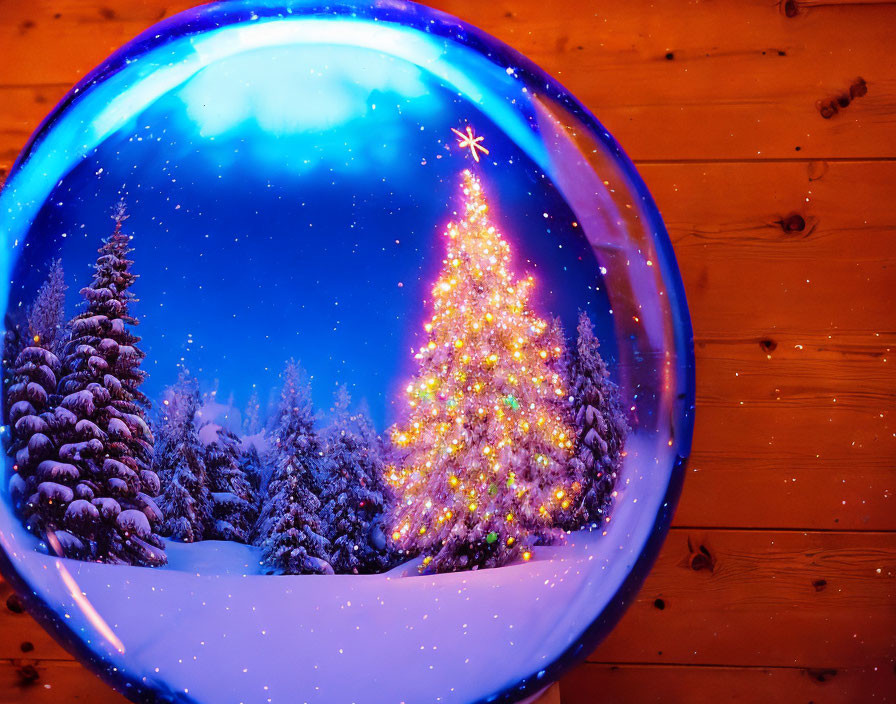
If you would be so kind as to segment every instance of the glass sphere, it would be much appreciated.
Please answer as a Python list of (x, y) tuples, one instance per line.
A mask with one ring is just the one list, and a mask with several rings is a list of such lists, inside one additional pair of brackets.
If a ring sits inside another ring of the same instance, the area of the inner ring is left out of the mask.
[(3, 439), (8, 452), (0, 506), (0, 568), (46, 629), (134, 701), (220, 702), (510, 702), (534, 695), (590, 651), (618, 620), (656, 556), (677, 500), (691, 440), (694, 391), (692, 337), (680, 275), (660, 216), (640, 177), (614, 140), (577, 100), (523, 56), (456, 18), (402, 1), (318, 4), (258, 1), (210, 4), (166, 20), (129, 43), (80, 82), (42, 124), (18, 159), (0, 196), (5, 308)]

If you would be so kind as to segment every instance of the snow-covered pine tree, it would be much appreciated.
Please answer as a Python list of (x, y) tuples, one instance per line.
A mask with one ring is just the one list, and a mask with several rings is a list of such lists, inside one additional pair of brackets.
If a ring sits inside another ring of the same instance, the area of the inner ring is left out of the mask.
[(52, 440), (54, 419), (52, 410), (61, 363), (54, 354), (36, 342), (20, 352), (15, 364), (13, 384), (9, 387), (6, 403), (9, 413), (14, 458), (13, 473), (10, 479), (10, 494), (14, 506), (34, 534), (44, 537), (48, 532), (62, 529), (66, 509), (73, 498), (73, 489), (77, 474), (73, 467), (59, 463), (57, 448)]
[[(545, 342), (549, 353), (547, 361), (553, 383), (562, 383), (567, 390), (568, 394), (552, 398), (556, 413), (567, 427), (575, 427), (575, 409), (570, 387), (572, 381), (571, 372), (572, 358), (560, 318), (553, 315), (546, 332)], [(582, 503), (584, 496), (582, 489), (585, 471), (585, 466), (575, 451), (568, 457), (566, 466), (568, 479), (577, 490), (570, 497), (566, 508), (561, 507), (556, 516), (556, 523), (565, 530), (573, 530), (581, 527)]]
[(378, 448), (370, 442), (369, 434), (373, 427), (367, 418), (350, 414), (350, 397), (345, 387), (341, 385), (336, 391), (331, 423), (325, 433), (324, 468), (321, 517), (326, 536), (331, 543), (329, 551), (331, 565), (337, 573), (364, 574), (382, 571), (389, 564), (385, 538), (379, 524), (385, 505), (384, 466)]
[[(62, 349), (66, 336), (66, 324), (64, 316), (65, 292), (67, 288), (65, 284), (61, 260), (57, 259), (53, 261), (47, 278), (40, 288), (34, 300), (25, 312), (21, 306), (18, 311), (7, 313), (3, 349), (4, 388), (8, 389), (13, 382), (19, 354), (27, 347), (38, 347), (50, 351), (58, 358), (62, 358)], [(9, 405), (6, 409), (8, 422)]]
[(260, 493), (263, 488), (265, 472), (261, 455), (255, 445), (252, 442), (244, 444), (240, 451), (239, 462), (240, 467), (249, 484), (256, 499), (260, 496)]
[[(27, 321), (23, 310), (8, 311), (4, 319), (4, 328), (2, 356), (2, 378), (3, 388), (7, 394), (15, 376), (16, 362), (20, 353), (27, 347)], [(6, 423), (10, 424), (9, 413), (10, 408), (7, 404), (4, 408), (4, 419)]]
[(246, 406), (244, 417), (243, 429), (246, 436), (251, 436), (260, 432), (262, 428), (261, 419), (261, 408), (257, 389), (253, 388), (252, 392)]
[(163, 565), (167, 559), (156, 527), (163, 517), (154, 500), (159, 490), (158, 476), (150, 469), (154, 440), (144, 416), (150, 403), (138, 388), (146, 376), (139, 366), (146, 354), (136, 346), (140, 339), (130, 329), (138, 323), (128, 310), (136, 299), (130, 289), (137, 277), (132, 271), (130, 236), (123, 231), (126, 212), (121, 202), (113, 213), (114, 231), (101, 245), (90, 285), (81, 289), (85, 310), (71, 321), (71, 338), (64, 347), (63, 376), (57, 388), (62, 398), (53, 415), (60, 462), (55, 469), (75, 485), (74, 499), (66, 509), (65, 526), (71, 538), (63, 548), (69, 553), (104, 562), (151, 566)]
[[(6, 360), (10, 365), (12, 383), (8, 385), (6, 410), (11, 428), (12, 450), (16, 459), (10, 485), (15, 506), (35, 533), (42, 535), (47, 528), (61, 529), (64, 506), (56, 502), (39, 502), (38, 485), (50, 465), (44, 465), (42, 472), (37, 471), (41, 463), (58, 459), (55, 445), (52, 441), (52, 410), (58, 400), (56, 391), (61, 365), (59, 358), (63, 329), (65, 283), (60, 260), (52, 262), (48, 278), (38, 291), (27, 317), (27, 337), (18, 328), (8, 331), (9, 348), (4, 350), (5, 355), (16, 356)], [(26, 503), (31, 496), (38, 500)]]
[(153, 465), (161, 478), (162, 492), (158, 502), (164, 517), (159, 529), (161, 534), (181, 542), (197, 542), (212, 529), (212, 501), (204, 459), (205, 450), (198, 436), (199, 414), (201, 402), (197, 381), (184, 369), (175, 384), (167, 389), (157, 424), (158, 436)]
[(226, 540), (248, 543), (256, 512), (256, 497), (240, 463), (240, 440), (234, 433), (224, 428), (218, 428), (215, 440), (205, 447), (205, 461), (212, 501), (212, 524), (207, 539)]
[(575, 528), (602, 522), (606, 514), (615, 482), (622, 463), (622, 453), (628, 428), (618, 386), (610, 380), (606, 365), (599, 352), (599, 340), (595, 335), (591, 319), (583, 310), (579, 316), (576, 352), (571, 362), (570, 381), (577, 437), (576, 459), (581, 463), (583, 490), (569, 528)]
[(328, 561), (328, 542), (324, 536), (319, 516), (320, 506), (318, 480), (321, 474), (322, 446), (314, 425), (314, 417), (309, 386), (299, 365), (290, 359), (284, 372), (284, 382), (274, 428), (274, 447), (271, 451), (275, 466), (260, 513), (256, 531), (257, 541), (262, 548), (265, 563), (274, 571), (286, 574), (332, 574), (333, 570)]
[(546, 321), (537, 317), (530, 300), (534, 284), (533, 276), (518, 278), (511, 266), (511, 248), (490, 219), (481, 182), (469, 171), (465, 171), (463, 189), (465, 199), (462, 216), (445, 231), (447, 255), (432, 293), (432, 318), (423, 326), (428, 338), (416, 354), (419, 370), (407, 387), (408, 417), (392, 434), (393, 442), (408, 453), (404, 464), (387, 474), (398, 495), (391, 518), (392, 539), (401, 550), (424, 553), (424, 569), (437, 572), (500, 566), (529, 553), (528, 548), (538, 542), (551, 540), (559, 531), (562, 515), (581, 488), (567, 473), (575, 431), (558, 412), (555, 399), (568, 395), (565, 382), (553, 373)]
[(362, 440), (375, 456), (375, 460), (379, 465), (379, 469), (376, 475), (380, 480), (380, 485), (384, 500), (383, 511), (374, 521), (371, 532), (371, 542), (376, 549), (384, 552), (387, 560), (387, 568), (395, 564), (399, 558), (387, 536), (389, 528), (387, 523), (389, 513), (395, 501), (395, 493), (386, 478), (387, 468), (395, 464), (392, 450), (394, 446), (388, 438), (376, 431), (369, 406), (366, 400), (362, 399), (357, 408), (356, 412), (353, 416), (357, 430)]
[(50, 271), (46, 280), (39, 290), (35, 299), (28, 313), (28, 330), (31, 344), (36, 344), (48, 350), (58, 357), (62, 357), (66, 330), (65, 311), (65, 293), (67, 289), (65, 282), (61, 259), (52, 262)]

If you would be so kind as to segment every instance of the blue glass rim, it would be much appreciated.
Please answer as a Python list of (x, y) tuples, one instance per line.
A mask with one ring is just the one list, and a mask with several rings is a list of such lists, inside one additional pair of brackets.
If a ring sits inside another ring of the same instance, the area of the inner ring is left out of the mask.
[[(271, 0), (220, 0), (186, 10), (157, 23), (121, 47), (78, 82), (40, 123), (14, 162), (6, 180), (9, 185), (54, 124), (58, 116), (95, 85), (116, 74), (132, 57), (143, 55), (171, 41), (227, 25), (281, 16), (285, 8), (292, 17), (320, 17), (346, 15), (382, 23), (400, 24), (457, 43), (484, 54), (500, 68), (512, 68), (524, 82), (540, 85), (593, 133), (612, 155), (642, 203), (652, 232), (674, 322), (674, 344), (678, 374), (682, 387), (678, 392), (674, 463), (662, 502), (647, 539), (631, 570), (598, 617), (582, 631), (578, 638), (548, 666), (471, 704), (514, 703), (538, 693), (580, 662), (610, 633), (638, 592), (655, 561), (668, 531), (682, 488), (693, 435), (695, 400), (695, 367), (693, 333), (683, 283), (669, 236), (655, 203), (632, 161), (598, 119), (571, 93), (524, 55), (483, 31), (449, 14), (406, 0), (376, 0), (360, 5), (348, 1), (288, 0), (282, 3)], [(84, 665), (134, 702), (197, 702), (182, 691), (164, 693), (151, 689), (136, 676), (111, 667), (107, 661), (86, 645), (52, 607), (35, 594), (18, 574), (10, 557), (0, 550), (0, 572), (22, 598), (33, 618)]]

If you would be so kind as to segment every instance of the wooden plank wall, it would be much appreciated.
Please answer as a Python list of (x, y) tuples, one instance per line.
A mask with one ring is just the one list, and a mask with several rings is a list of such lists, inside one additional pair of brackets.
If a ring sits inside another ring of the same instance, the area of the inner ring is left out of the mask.
[[(866, 0), (535, 0), (436, 0), (440, 8), (465, 18), (525, 53), (559, 79), (590, 107), (637, 162), (666, 220), (683, 273), (696, 334), (699, 408), (694, 450), (674, 528), (640, 595), (609, 639), (560, 685), (563, 703), (878, 702), (896, 701), (896, 374), (896, 62), (891, 54), (896, 30), (896, 4)], [(0, 0), (0, 170), (7, 169), (32, 130), (70, 85), (126, 39), (190, 4), (181, 0)], [(121, 702), (28, 619), (0, 605), (0, 702)]]

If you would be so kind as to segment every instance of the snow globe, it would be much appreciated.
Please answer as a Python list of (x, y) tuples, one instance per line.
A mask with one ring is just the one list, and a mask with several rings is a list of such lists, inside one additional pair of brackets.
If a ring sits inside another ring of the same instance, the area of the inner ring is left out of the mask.
[(19, 157), (0, 196), (4, 289), (3, 412), (4, 474), (0, 496), (0, 569), (47, 631), (134, 702), (511, 702), (533, 696), (586, 654), (613, 626), (641, 583), (667, 531), (689, 449), (694, 398), (692, 337), (680, 276), (660, 216), (631, 162), (586, 108), (526, 58), (458, 19), (401, 0), (329, 3), (256, 1), (215, 3), (175, 16), (136, 38), (81, 81), (43, 123)]

